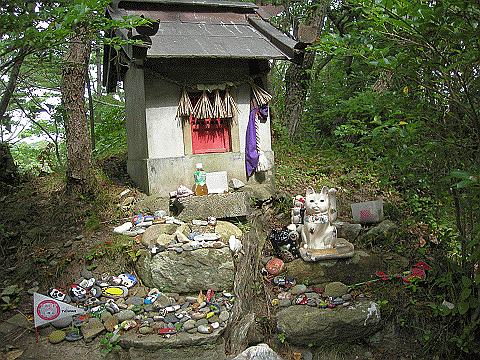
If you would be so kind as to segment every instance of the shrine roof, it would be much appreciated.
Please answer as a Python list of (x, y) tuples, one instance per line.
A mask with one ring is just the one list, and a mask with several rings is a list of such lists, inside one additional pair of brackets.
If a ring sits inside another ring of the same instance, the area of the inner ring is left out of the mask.
[[(142, 16), (158, 23), (158, 30), (153, 34), (147, 37), (147, 58), (207, 57), (265, 59), (294, 59), (294, 48), (297, 42), (286, 35), (265, 20), (265, 16), (271, 8), (266, 9), (249, 2), (202, 0), (164, 0), (120, 1), (116, 0), (107, 7), (107, 16), (120, 21), (125, 16)], [(144, 39), (136, 30), (118, 29), (113, 36), (119, 36), (124, 39), (135, 37)], [(134, 56), (133, 46), (129, 44), (123, 46), (125, 53), (131, 60)]]

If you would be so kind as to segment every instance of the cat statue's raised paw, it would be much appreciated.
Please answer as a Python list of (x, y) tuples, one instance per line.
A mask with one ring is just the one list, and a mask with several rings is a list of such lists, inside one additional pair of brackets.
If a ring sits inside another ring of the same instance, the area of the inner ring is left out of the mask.
[(303, 226), (301, 232), (301, 248), (310, 249), (330, 249), (335, 246), (336, 234), (336, 227), (330, 224), (337, 219), (336, 190), (335, 188), (328, 189), (325, 185), (319, 194), (311, 187), (307, 187), (304, 206), (305, 210)]

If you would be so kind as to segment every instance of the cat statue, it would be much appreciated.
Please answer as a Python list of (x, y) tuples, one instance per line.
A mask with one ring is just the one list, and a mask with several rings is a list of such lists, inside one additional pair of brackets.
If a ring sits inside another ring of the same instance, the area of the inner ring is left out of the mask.
[(332, 188), (328, 189), (325, 185), (319, 194), (311, 187), (307, 187), (304, 205), (305, 211), (303, 225), (301, 228), (301, 243), (300, 247), (307, 250), (316, 250), (331, 249), (335, 247), (337, 235), (336, 228), (330, 224), (337, 219), (336, 189)]

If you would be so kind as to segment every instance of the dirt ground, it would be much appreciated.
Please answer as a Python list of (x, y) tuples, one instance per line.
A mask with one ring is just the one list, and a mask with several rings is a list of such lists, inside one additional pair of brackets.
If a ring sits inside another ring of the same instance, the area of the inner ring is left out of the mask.
[[(138, 191), (129, 180), (121, 161), (113, 159), (102, 164), (109, 180), (102, 183), (102, 193), (94, 198), (84, 197), (71, 198), (64, 194), (61, 174), (36, 178), (0, 195), (0, 273), (1, 289), (16, 283), (21, 290), (10, 306), (3, 303), (0, 321), (6, 321), (19, 313), (29, 320), (33, 320), (33, 299), (26, 291), (38, 283), (38, 293), (45, 293), (51, 287), (65, 290), (80, 277), (80, 273), (84, 268), (94, 269), (95, 273), (109, 272), (114, 275), (123, 272), (135, 272), (125, 252), (139, 248), (139, 239), (130, 239), (127, 244), (122, 244), (118, 237), (113, 234), (112, 229), (133, 215), (132, 210), (119, 208), (119, 193), (128, 188), (134, 196)], [(65, 341), (55, 345), (48, 343), (48, 336), (54, 327), (48, 326), (36, 332), (32, 329), (18, 328), (14, 331), (0, 335), (0, 360), (29, 359), (70, 360), (104, 358), (99, 338), (87, 344), (82, 340), (71, 343)], [(315, 360), (394, 359), (410, 359), (407, 343), (403, 355), (379, 351), (373, 352), (366, 344), (350, 345), (349, 350), (324, 350)], [(285, 359), (297, 359), (300, 350), (273, 341), (279, 354)], [(272, 224), (281, 224), (285, 219), (273, 216)], [(308, 359), (311, 353), (300, 358)]]

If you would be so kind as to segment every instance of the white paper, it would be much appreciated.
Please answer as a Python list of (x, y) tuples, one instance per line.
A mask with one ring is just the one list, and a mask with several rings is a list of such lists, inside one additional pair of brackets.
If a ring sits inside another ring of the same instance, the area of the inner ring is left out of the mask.
[(78, 314), (85, 314), (84, 310), (79, 308), (38, 293), (34, 293), (34, 320), (35, 328), (46, 323), (66, 317)]
[(221, 193), (228, 192), (228, 188), (227, 173), (226, 171), (219, 171), (221, 172), (216, 172), (206, 173), (206, 182), (209, 194), (214, 193)]

